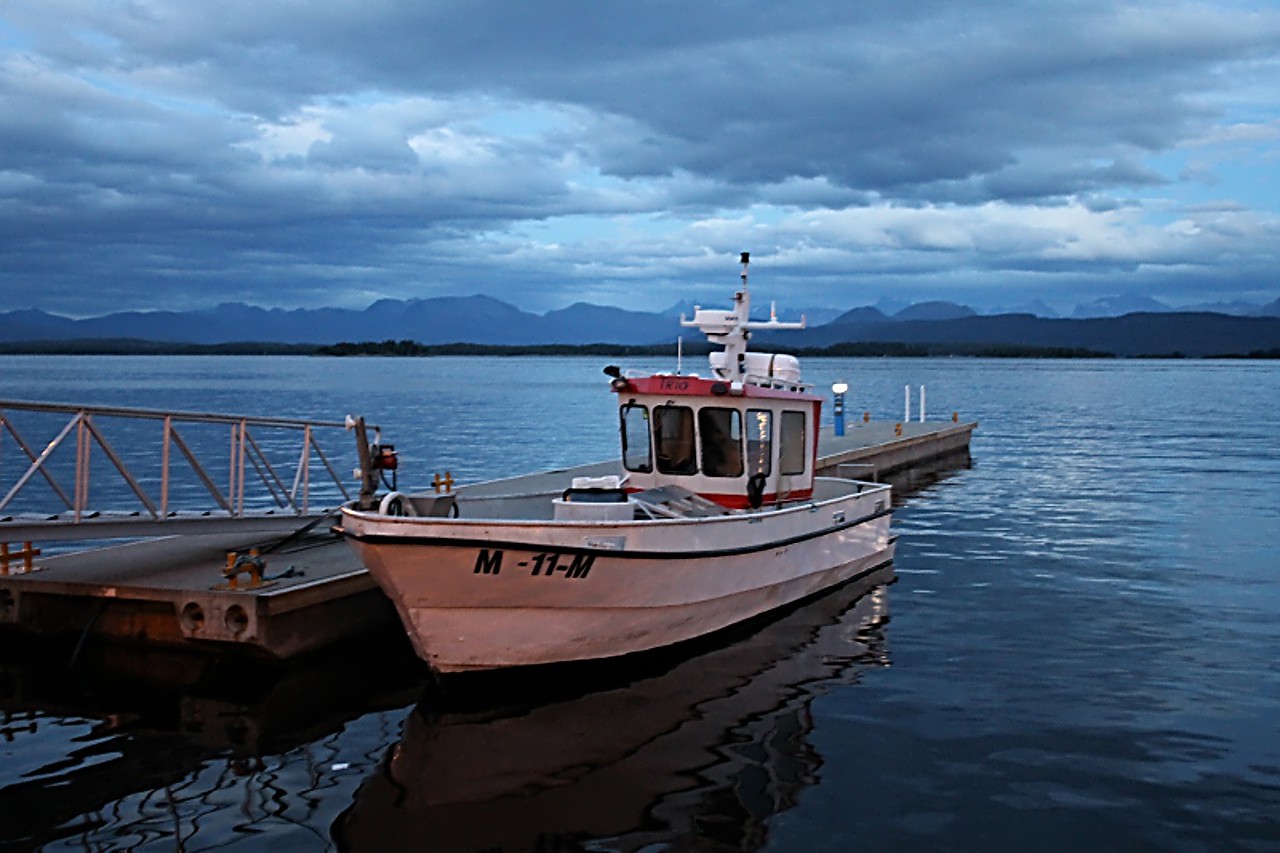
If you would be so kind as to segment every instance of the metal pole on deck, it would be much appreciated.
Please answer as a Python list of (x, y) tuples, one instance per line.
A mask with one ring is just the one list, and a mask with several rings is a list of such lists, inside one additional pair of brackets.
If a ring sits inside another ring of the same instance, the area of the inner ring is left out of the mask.
[(233, 421), (230, 425), (229, 462), (227, 499), (229, 504), (227, 510), (230, 515), (235, 516), (236, 470), (236, 448), (237, 422)]
[(911, 418), (911, 393), (910, 384), (904, 386), (904, 423), (910, 422)]
[(90, 458), (91, 447), (86, 422), (88, 415), (85, 411), (81, 411), (76, 418), (77, 431), (75, 505), (74, 510), (74, 519), (78, 524), (87, 510), (89, 490)]
[(919, 419), (922, 424), (926, 419), (926, 396), (925, 385), (920, 385), (920, 404), (919, 408), (920, 410)]
[(304, 427), (303, 448), (303, 456), (300, 463), (300, 474), (302, 478), (302, 507), (304, 515), (309, 513), (309, 465), (311, 441), (311, 428), (309, 424)]
[(172, 424), (172, 415), (165, 415), (162, 422), (161, 474), (161, 491), (160, 514), (162, 518), (167, 518), (168, 514), (169, 500), (170, 470), (170, 455)]
[(235, 514), (243, 517), (245, 506), (245, 475), (246, 445), (248, 433), (247, 421), (243, 418), (239, 423), (236, 457), (236, 475), (237, 490), (233, 501), (236, 507)]
[(378, 476), (373, 469), (373, 462), (369, 447), (366, 426), (363, 417), (355, 417), (348, 415), (346, 421), (346, 428), (354, 431), (357, 448), (361, 486), (358, 505), (361, 510), (368, 511), (376, 505), (374, 499), (378, 485)]

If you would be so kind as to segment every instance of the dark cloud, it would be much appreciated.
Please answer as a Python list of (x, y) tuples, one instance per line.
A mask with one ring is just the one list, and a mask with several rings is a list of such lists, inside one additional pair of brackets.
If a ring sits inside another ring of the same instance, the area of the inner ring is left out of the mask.
[(240, 300), (265, 305), (363, 305), (377, 298), (487, 292), (539, 311), (592, 295), (627, 307), (662, 308), (710, 281), (732, 281), (732, 253), (749, 248), (778, 286), (806, 304), (871, 302), (880, 296), (1012, 301), (1132, 290), (1209, 299), (1261, 292), (1280, 226), (1274, 201), (1259, 203), (1258, 184), (1276, 186), (1280, 104), (1270, 81), (1280, 56), (1280, 13), (1227, 3), (1160, 3), (804, 2), (772, 7), (738, 3), (344, 3), (278, 4), (229, 0), (221, 4), (10, 0), (0, 13), (0, 308), (38, 307), (84, 315), (120, 308), (173, 308)]

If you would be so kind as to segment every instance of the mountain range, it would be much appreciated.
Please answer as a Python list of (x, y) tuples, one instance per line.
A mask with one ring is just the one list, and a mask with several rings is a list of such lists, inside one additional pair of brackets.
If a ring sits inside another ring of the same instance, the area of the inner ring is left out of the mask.
[(880, 322), (836, 322), (783, 337), (777, 332), (757, 339), (760, 345), (821, 348), (849, 342), (930, 345), (953, 351), (983, 348), (1038, 348), (1048, 350), (1083, 350), (1129, 357), (1183, 355), (1196, 357), (1280, 352), (1280, 317), (1243, 317), (1205, 312), (1175, 312), (1171, 313), (1134, 313), (1116, 317), (1081, 319), (1048, 319), (1027, 314), (979, 315), (951, 319)]
[[(464, 342), (489, 345), (610, 344), (643, 345), (673, 343), (677, 336), (699, 339), (697, 331), (679, 327), (678, 316), (692, 316), (692, 304), (679, 304), (663, 312), (639, 312), (582, 303), (538, 315), (486, 295), (409, 300), (381, 300), (362, 310), (328, 308), (306, 309), (265, 309), (234, 302), (199, 311), (123, 312), (77, 320), (30, 309), (0, 313), (0, 343), (125, 339), (171, 343), (208, 344), (249, 341), (289, 344), (332, 344), (344, 341), (410, 340), (429, 345)], [(1237, 316), (1247, 306), (1231, 305), (1237, 311), (1173, 311), (1151, 302), (1119, 297), (1077, 307), (1074, 318), (1050, 318), (1027, 313), (981, 315), (967, 306), (941, 301), (918, 303), (889, 314), (872, 305), (841, 312), (831, 309), (807, 309), (809, 329), (763, 336), (783, 347), (820, 347), (849, 342), (1023, 346), (1088, 349), (1124, 355), (1184, 354), (1189, 355), (1236, 354), (1280, 348), (1280, 299), (1251, 309), (1254, 316)], [(1097, 316), (1097, 312), (1135, 308), (1121, 316)], [(795, 311), (779, 313), (779, 320), (799, 319)]]

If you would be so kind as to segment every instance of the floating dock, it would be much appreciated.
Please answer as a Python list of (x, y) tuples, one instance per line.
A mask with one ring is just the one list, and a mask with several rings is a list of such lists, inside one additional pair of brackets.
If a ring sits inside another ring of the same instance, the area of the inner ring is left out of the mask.
[(962, 460), (968, 456), (971, 435), (977, 424), (954, 421), (949, 423), (927, 422), (891, 423), (885, 422), (858, 422), (847, 427), (844, 435), (836, 436), (829, 427), (820, 437), (818, 450), (817, 471), (819, 475), (878, 481), (889, 479), (938, 464)]
[[(327, 532), (273, 540), (260, 532), (244, 531), (162, 537), (50, 556), (21, 556), (0, 562), (0, 632), (75, 639), (78, 648), (92, 638), (214, 653), (240, 653), (281, 660), (296, 658), (331, 644), (399, 626), (394, 609), (347, 546)], [(838, 437), (829, 426), (819, 438), (817, 472), (822, 475), (884, 481), (920, 470), (965, 464), (975, 423), (939, 422), (887, 423), (853, 423)], [(545, 494), (558, 497), (572, 477), (617, 473), (617, 460), (459, 487), (458, 495)], [(228, 576), (235, 560), (244, 560), (246, 570)]]
[(350, 637), (378, 630), (396, 617), (394, 610), (347, 547), (330, 535), (310, 536), (260, 557), (265, 569), (261, 583), (241, 574), (234, 585), (224, 578), (228, 554), (268, 548), (271, 544), (251, 535), (202, 534), (156, 538), (58, 555), (38, 560), (34, 571), (0, 575), (0, 626), (43, 636), (66, 634), (131, 642), (214, 652), (230, 648), (285, 660)]

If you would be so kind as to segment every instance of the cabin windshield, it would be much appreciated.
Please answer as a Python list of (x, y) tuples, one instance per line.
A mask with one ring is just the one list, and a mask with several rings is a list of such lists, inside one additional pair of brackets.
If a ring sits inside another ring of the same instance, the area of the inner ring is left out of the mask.
[(622, 455), (624, 467), (628, 470), (640, 473), (652, 472), (650, 428), (648, 407), (631, 403), (623, 406), (620, 411), (622, 442)]
[(701, 459), (703, 473), (709, 477), (741, 477), (743, 469), (741, 413), (735, 409), (712, 407), (704, 407), (698, 411), (698, 423), (701, 440)]
[(748, 473), (752, 475), (760, 474), (769, 475), (772, 469), (772, 413), (766, 410), (751, 409), (747, 410), (747, 425), (746, 429)]
[(693, 410), (687, 406), (664, 405), (654, 407), (653, 432), (657, 470), (665, 474), (680, 474), (684, 475), (697, 473), (697, 463), (695, 449)]
[(781, 413), (780, 428), (780, 474), (791, 475), (804, 473), (806, 465), (806, 438), (805, 413), (801, 411), (785, 411)]

